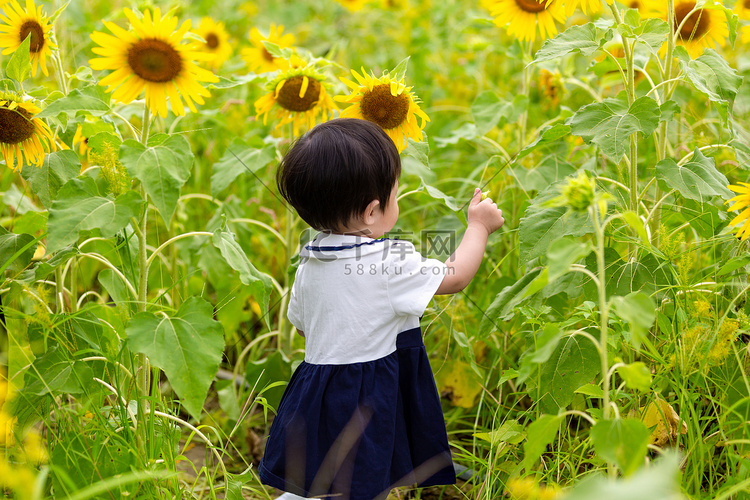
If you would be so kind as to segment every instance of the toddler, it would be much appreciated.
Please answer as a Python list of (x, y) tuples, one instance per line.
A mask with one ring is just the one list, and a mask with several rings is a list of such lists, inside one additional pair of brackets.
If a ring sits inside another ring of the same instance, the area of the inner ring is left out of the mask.
[(502, 211), (489, 199), (481, 200), (480, 189), (476, 189), (468, 209), (468, 226), (456, 252), (445, 262), (423, 258), (409, 242), (382, 237), (395, 226), (399, 213), (397, 194), (401, 163), (395, 144), (379, 126), (362, 119), (335, 119), (317, 126), (296, 141), (284, 158), (277, 173), (278, 190), (308, 224), (321, 233), (304, 247), (289, 301), (288, 318), (306, 340), (305, 357), (290, 380), (271, 427), (259, 473), (262, 482), (295, 495), (350, 500), (386, 499), (391, 487), (416, 484), (420, 486), (452, 484), (456, 481), (438, 392), (421, 337), (420, 318), (434, 294), (454, 294), (468, 285), (481, 263), (488, 236), (503, 225)]

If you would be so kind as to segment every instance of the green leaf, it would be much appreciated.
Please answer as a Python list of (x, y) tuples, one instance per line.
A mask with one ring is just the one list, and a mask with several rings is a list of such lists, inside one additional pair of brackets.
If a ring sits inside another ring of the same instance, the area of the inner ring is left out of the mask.
[[(284, 392), (284, 386), (289, 379), (292, 370), (289, 361), (285, 360), (280, 351), (276, 350), (275, 352), (259, 360), (253, 360), (247, 363), (245, 370), (245, 379), (250, 386), (255, 388), (256, 394), (263, 394), (269, 404), (277, 409)], [(281, 385), (276, 385), (280, 382), (284, 383)]]
[(575, 390), (575, 394), (582, 394), (590, 397), (602, 399), (603, 397), (603, 391), (601, 387), (592, 383), (587, 383)]
[(551, 155), (546, 157), (538, 164), (531, 168), (517, 167), (509, 169), (511, 176), (515, 179), (517, 184), (525, 191), (543, 191), (551, 185), (565, 178), (574, 173), (577, 169), (563, 158), (556, 155)]
[(714, 204), (710, 202), (702, 202), (686, 199), (679, 205), (679, 211), (690, 225), (702, 238), (709, 239), (717, 236), (728, 223), (727, 218), (727, 211), (723, 208), (718, 207)]
[(415, 175), (421, 178), (423, 182), (428, 183), (436, 179), (435, 174), (430, 170), (429, 159), (429, 145), (427, 141), (417, 142), (410, 138), (409, 139), (407, 146), (401, 153), (402, 165), (402, 172), (406, 175)]
[(506, 287), (497, 295), (484, 314), (481, 321), (479, 329), (479, 338), (485, 338), (498, 329), (497, 322), (510, 316), (513, 312), (514, 307), (521, 303), (526, 298), (524, 294), (527, 288), (541, 272), (541, 268), (535, 268), (530, 271), (514, 284)]
[(129, 344), (132, 351), (146, 354), (153, 365), (163, 370), (172, 386), (190, 415), (199, 420), (209, 388), (218, 370), (224, 348), (224, 334), (220, 324), (213, 319), (213, 307), (200, 297), (192, 297), (185, 301), (174, 316), (170, 317), (157, 316), (148, 312), (142, 312), (133, 317), (126, 329)]
[(408, 56), (400, 62), (390, 73), (392, 77), (395, 81), (399, 81), (404, 80), (408, 66), (410, 56)]
[(729, 28), (729, 40), (731, 48), (734, 49), (738, 32), (739, 24), (739, 16), (735, 14), (731, 10), (720, 4), (717, 5), (724, 10), (727, 21)]
[(550, 282), (567, 273), (570, 269), (572, 265), (585, 257), (591, 252), (593, 248), (591, 242), (566, 236), (556, 240), (548, 247), (547, 254), (548, 278)]
[(531, 471), (536, 462), (546, 450), (547, 446), (554, 441), (560, 426), (564, 419), (563, 417), (555, 415), (542, 415), (531, 423), (527, 429), (527, 440), (524, 444), (524, 453), (523, 466), (527, 471)]
[(101, 154), (105, 152), (106, 147), (109, 146), (113, 148), (115, 152), (119, 151), (121, 145), (123, 141), (119, 136), (111, 132), (105, 131), (100, 131), (88, 137), (87, 146), (93, 151)]
[(557, 346), (562, 337), (562, 331), (557, 323), (547, 323), (544, 327), (540, 334), (536, 338), (536, 349), (529, 359), (534, 363), (543, 363), (547, 362)]
[(650, 432), (640, 420), (630, 419), (619, 419), (615, 420), (601, 420), (590, 430), (596, 453), (609, 462), (615, 463), (622, 471), (624, 476), (629, 476), (634, 472), (644, 463)]
[(538, 137), (530, 144), (525, 147), (519, 152), (513, 162), (517, 161), (521, 158), (542, 147), (557, 142), (562, 138), (570, 134), (571, 130), (569, 125), (561, 123), (558, 123), (552, 126), (547, 126), (541, 129)]
[(572, 26), (552, 39), (546, 40), (535, 54), (534, 63), (555, 59), (571, 53), (579, 53), (585, 56), (590, 56), (597, 50), (612, 39), (613, 34), (611, 30), (607, 30), (603, 36), (599, 35), (595, 26), (592, 22), (584, 25), (576, 25)]
[(678, 453), (671, 453), (648, 466), (642, 469), (626, 479), (609, 479), (603, 475), (598, 475), (580, 482), (566, 495), (565, 500), (599, 500), (603, 499), (612, 500), (681, 500), (685, 498), (681, 493), (679, 477), (679, 470), (680, 458)]
[(727, 114), (733, 103), (743, 80), (736, 69), (732, 68), (721, 55), (712, 49), (706, 49), (703, 54), (694, 60), (686, 59), (681, 59), (680, 64), (682, 72), (697, 90), (706, 94), (711, 102), (716, 103), (725, 125), (729, 123), (727, 119)]
[(256, 148), (249, 145), (244, 141), (238, 138), (234, 138), (231, 142), (222, 158), (213, 165), (213, 172), (211, 178), (211, 190), (212, 196), (216, 197), (229, 186), (234, 182), (237, 177), (244, 173), (253, 173), (269, 164), (275, 159), (275, 147), (271, 145), (261, 148)]
[(475, 437), (479, 438), (491, 443), (493, 447), (502, 443), (517, 444), (524, 440), (523, 427), (515, 420), (510, 420), (503, 423), (500, 428), (488, 432), (474, 433)]
[(242, 500), (245, 498), (242, 493), (242, 486), (251, 482), (255, 478), (251, 467), (241, 474), (234, 474), (226, 473), (226, 491), (225, 500)]
[(622, 213), (622, 217), (625, 222), (634, 230), (635, 230), (644, 245), (649, 245), (650, 241), (644, 223), (641, 219), (637, 214), (631, 211), (627, 211)]
[(6, 66), (6, 76), (20, 83), (24, 81), (31, 71), (30, 51), (31, 31), (28, 35), (13, 53)]
[(75, 242), (78, 238), (80, 231), (99, 229), (102, 236), (107, 237), (111, 236), (128, 224), (131, 217), (137, 217), (140, 212), (143, 201), (135, 191), (128, 191), (114, 200), (99, 195), (95, 181), (87, 176), (81, 176), (70, 180), (61, 188), (56, 199), (52, 203), (49, 212), (48, 252), (53, 252)]
[(527, 262), (532, 259), (545, 255), (551, 242), (563, 236), (579, 237), (592, 232), (593, 228), (587, 213), (568, 213), (567, 207), (546, 207), (547, 202), (560, 194), (558, 184), (554, 184), (538, 194), (527, 208), (519, 223), (519, 231), (520, 247), (519, 254), (521, 262)]
[(479, 135), (484, 135), (498, 125), (502, 121), (510, 123), (514, 123), (528, 106), (528, 97), (520, 94), (516, 95), (512, 101), (506, 101), (501, 99), (498, 95), (491, 91), (484, 91), (478, 95), (471, 106), (471, 111), (475, 121)]
[(556, 413), (567, 406), (572, 402), (576, 390), (586, 383), (590, 382), (600, 371), (600, 362), (598, 350), (589, 339), (579, 336), (569, 336), (562, 341), (555, 350), (548, 362), (544, 364), (540, 372), (538, 395), (537, 399), (543, 412), (550, 413)]
[(661, 19), (649, 18), (641, 22), (640, 18), (636, 9), (630, 9), (627, 14), (633, 13), (637, 19), (634, 23), (632, 19), (625, 25), (621, 25), (617, 28), (623, 36), (630, 38), (634, 38), (639, 42), (645, 43), (652, 54), (657, 54), (658, 50), (666, 41), (670, 33), (670, 29), (668, 23)]
[(629, 107), (625, 94), (621, 93), (615, 98), (608, 98), (599, 103), (595, 103), (582, 107), (568, 122), (571, 127), (571, 133), (581, 137), (587, 142), (596, 144), (613, 162), (619, 162), (626, 150), (630, 145), (630, 137), (633, 133), (640, 132), (647, 136), (651, 134), (659, 124), (660, 108), (655, 100), (646, 96), (640, 97)]
[(207, 88), (212, 90), (215, 89), (225, 89), (232, 88), (252, 83), (262, 77), (259, 74), (249, 73), (245, 75), (232, 76), (228, 78), (217, 74), (219, 81), (210, 83), (207, 84)]
[(726, 187), (729, 182), (722, 172), (716, 169), (714, 159), (704, 156), (697, 147), (690, 160), (681, 165), (670, 158), (665, 159), (657, 163), (656, 168), (658, 178), (666, 183), (669, 187), (677, 190), (686, 198), (703, 202), (714, 196), (722, 196), (726, 198), (733, 196), (732, 192)]
[(644, 392), (649, 391), (650, 389), (652, 379), (649, 368), (642, 362), (635, 362), (630, 364), (618, 367), (617, 372), (629, 388), (635, 389)]
[(65, 183), (79, 175), (81, 167), (77, 152), (70, 150), (63, 150), (46, 154), (41, 168), (30, 168), (22, 170), (21, 174), (31, 185), (32, 189), (42, 203), (46, 208), (50, 208), (60, 189)]
[(139, 179), (143, 184), (145, 190), (158, 210), (165, 223), (169, 224), (175, 210), (181, 187), (186, 183), (190, 176), (194, 158), (187, 140), (181, 134), (167, 137), (152, 137), (147, 147), (134, 140), (126, 140), (120, 147), (120, 160), (126, 167), (130, 175)]
[(98, 281), (104, 288), (114, 302), (116, 304), (124, 307), (129, 310), (137, 298), (133, 296), (122, 279), (110, 269), (103, 269), (98, 275)]
[(251, 288), (254, 296), (261, 308), (262, 314), (268, 328), (271, 329), (268, 311), (268, 307), (270, 292), (273, 287), (271, 278), (267, 275), (257, 270), (249, 260), (243, 250), (235, 240), (234, 234), (226, 231), (218, 230), (213, 233), (212, 243), (218, 249), (225, 260), (233, 269), (239, 273), (240, 281)]
[(33, 277), (32, 281), (42, 280), (51, 274), (54, 270), (67, 263), (68, 260), (80, 253), (76, 247), (66, 247), (56, 253), (51, 257), (48, 260), (39, 262), (34, 269)]
[(629, 294), (625, 296), (616, 296), (611, 299), (612, 306), (619, 317), (628, 322), (630, 326), (631, 340), (636, 349), (640, 349), (640, 344), (646, 333), (651, 327), (655, 319), (656, 306), (650, 296), (642, 292), (638, 291)]
[(453, 197), (445, 194), (438, 189), (428, 184), (423, 183), (422, 187), (429, 196), (435, 199), (442, 200), (448, 208), (455, 212), (461, 210), (462, 208), (456, 201)]
[(110, 107), (106, 99), (107, 94), (103, 93), (102, 88), (97, 85), (91, 85), (86, 87), (71, 90), (68, 95), (57, 100), (48, 105), (44, 110), (36, 116), (40, 118), (56, 117), (62, 113), (66, 114), (68, 118), (74, 118), (80, 112), (88, 113), (94, 116), (100, 116), (110, 112)]
[(12, 273), (17, 273), (26, 267), (31, 261), (37, 246), (35, 243), (38, 239), (29, 234), (15, 234), (11, 232), (7, 232), (4, 228), (0, 227), (0, 258), (0, 269), (5, 270), (10, 269)]

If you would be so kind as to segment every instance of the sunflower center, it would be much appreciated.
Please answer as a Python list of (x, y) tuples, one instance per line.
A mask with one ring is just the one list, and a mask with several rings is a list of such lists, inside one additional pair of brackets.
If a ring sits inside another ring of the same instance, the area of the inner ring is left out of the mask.
[(182, 59), (178, 51), (174, 49), (171, 45), (161, 40), (150, 38), (148, 39), (142, 39), (132, 45), (128, 50), (128, 63), (133, 72), (145, 80), (152, 82), (163, 83), (173, 80), (180, 72), (182, 68)]
[(750, 0), (744, 0), (743, 5), (745, 8), (750, 9)]
[(206, 44), (210, 49), (214, 49), (218, 47), (219, 45), (219, 37), (214, 33), (210, 33), (205, 37), (206, 43)]
[(0, 107), (0, 143), (9, 144), (17, 144), (22, 142), (31, 137), (34, 133), (34, 126), (31, 120), (32, 116), (24, 110), (19, 108), (12, 110), (4, 107)]
[(36, 53), (41, 51), (45, 43), (43, 28), (34, 20), (29, 20), (22, 24), (19, 33), (21, 42), (31, 35), (30, 44), (30, 53)]
[(536, 13), (544, 11), (546, 7), (547, 0), (515, 0), (518, 7), (522, 10), (526, 12), (532, 13)]
[(685, 41), (693, 39), (699, 39), (707, 33), (710, 26), (709, 16), (707, 12), (704, 13), (704, 9), (700, 9), (693, 13), (688, 18), (688, 14), (695, 8), (695, 2), (690, 1), (675, 6), (675, 30), (684, 22), (679, 34), (680, 38)]
[(321, 90), (321, 85), (317, 80), (308, 77), (308, 86), (303, 97), (299, 97), (305, 76), (297, 75), (286, 80), (283, 86), (279, 91), (276, 100), (279, 105), (287, 110), (295, 112), (304, 112), (313, 108), (317, 103), (319, 99)]
[(637, 0), (632, 0), (630, 3), (630, 8), (635, 9), (640, 9), (640, 2)]
[(365, 91), (360, 103), (362, 115), (366, 120), (376, 123), (383, 129), (392, 129), (402, 124), (405, 120), (408, 114), (409, 108), (409, 99), (405, 92), (395, 96), (391, 95), (390, 84), (381, 84), (373, 87), (372, 91)]

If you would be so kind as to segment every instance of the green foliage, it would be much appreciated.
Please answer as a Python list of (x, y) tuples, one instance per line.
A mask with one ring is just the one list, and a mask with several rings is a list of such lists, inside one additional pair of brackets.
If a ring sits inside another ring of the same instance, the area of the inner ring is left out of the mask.
[(213, 319), (213, 309), (209, 303), (198, 297), (190, 297), (173, 316), (160, 317), (148, 312), (141, 312), (134, 316), (127, 326), (128, 343), (132, 351), (146, 354), (154, 365), (163, 370), (187, 411), (195, 418), (199, 418), (210, 386), (217, 372), (224, 348), (224, 335), (220, 324)]
[(129, 191), (114, 199), (101, 196), (95, 181), (90, 177), (83, 175), (70, 180), (61, 188), (56, 199), (52, 203), (49, 213), (48, 251), (56, 251), (74, 242), (78, 239), (80, 232), (98, 229), (100, 234), (105, 237), (112, 236), (130, 222), (131, 218), (137, 216), (141, 209), (143, 201), (135, 191)]

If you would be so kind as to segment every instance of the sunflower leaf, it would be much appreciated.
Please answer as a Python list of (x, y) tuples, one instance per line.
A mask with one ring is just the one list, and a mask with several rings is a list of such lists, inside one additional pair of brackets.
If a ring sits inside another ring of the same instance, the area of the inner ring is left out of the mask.
[(56, 117), (64, 112), (70, 119), (77, 116), (79, 112), (85, 112), (95, 116), (100, 116), (105, 114), (110, 111), (109, 105), (105, 99), (108, 99), (102, 88), (96, 85), (91, 85), (78, 89), (74, 89), (66, 96), (56, 100), (48, 105), (44, 110), (36, 116), (40, 118)]
[(482, 136), (486, 134), (496, 126), (502, 123), (512, 123), (518, 120), (518, 117), (527, 109), (529, 100), (527, 96), (521, 95), (516, 95), (512, 101), (501, 99), (498, 95), (491, 91), (484, 91), (478, 95), (471, 106), (471, 112), (475, 122), (479, 135)]
[(81, 165), (77, 153), (71, 150), (62, 150), (46, 154), (41, 168), (35, 168), (25, 169), (21, 171), (21, 176), (31, 184), (31, 188), (38, 197), (44, 207), (49, 208), (56, 197), (61, 187), (68, 181), (74, 178), (80, 173)]
[(185, 301), (173, 317), (159, 317), (149, 312), (142, 312), (133, 317), (126, 329), (129, 346), (133, 351), (146, 354), (153, 365), (162, 369), (186, 409), (194, 418), (199, 419), (210, 386), (218, 370), (224, 347), (224, 333), (220, 323), (213, 319), (213, 307), (201, 297), (192, 297)]
[(702, 202), (713, 196), (722, 196), (728, 199), (733, 194), (726, 187), (729, 183), (723, 173), (716, 169), (714, 159), (704, 156), (697, 147), (688, 161), (680, 165), (670, 158), (665, 159), (657, 163), (656, 168), (658, 179), (665, 182), (670, 188), (675, 189), (685, 198)]
[(643, 462), (646, 454), (650, 433), (644, 424), (639, 420), (627, 418), (619, 418), (615, 420), (601, 420), (594, 425), (591, 430), (591, 436), (597, 454), (609, 462), (614, 462), (620, 467), (624, 476), (628, 476), (635, 472)]
[(708, 96), (709, 100), (715, 103), (725, 126), (732, 126), (728, 118), (728, 113), (731, 109), (743, 79), (734, 68), (730, 66), (722, 56), (712, 49), (706, 49), (703, 54), (693, 61), (689, 57), (685, 58), (686, 53), (682, 55), (680, 62), (681, 69), (685, 76), (695, 88)]
[(408, 56), (404, 59), (390, 72), (393, 79), (398, 82), (402, 81), (405, 77), (410, 57)]
[(174, 213), (181, 188), (189, 179), (194, 158), (187, 140), (182, 135), (167, 136), (152, 137), (147, 147), (134, 140), (126, 140), (120, 147), (120, 160), (128, 170), (129, 175), (138, 178), (143, 184), (145, 190), (158, 210), (163, 220), (168, 224)]
[(610, 40), (612, 39), (614, 33), (610, 30), (606, 30), (603, 36), (599, 35), (595, 26), (592, 22), (581, 26), (572, 26), (552, 39), (547, 39), (536, 53), (535, 57), (531, 64), (554, 59), (576, 52), (588, 57)]
[(262, 315), (269, 329), (271, 329), (268, 311), (269, 297), (273, 286), (271, 278), (268, 275), (257, 270), (249, 260), (239, 244), (236, 242), (234, 234), (227, 231), (217, 230), (213, 233), (212, 244), (218, 249), (222, 256), (230, 267), (239, 273), (240, 281), (252, 289), (254, 297), (260, 306)]
[(253, 147), (241, 139), (235, 137), (229, 145), (224, 154), (213, 166), (211, 180), (211, 195), (216, 197), (229, 186), (241, 175), (247, 173), (253, 175), (258, 170), (266, 166), (275, 159), (275, 147), (271, 145), (259, 148)]
[(638, 98), (630, 107), (625, 94), (621, 93), (615, 98), (607, 98), (602, 101), (585, 106), (578, 110), (575, 115), (568, 120), (572, 134), (580, 136), (584, 141), (595, 144), (600, 147), (603, 153), (616, 163), (620, 161), (630, 143), (630, 137), (633, 133), (640, 132), (647, 136), (651, 135), (658, 125), (661, 111), (659, 106), (655, 100), (646, 96)]
[(48, 252), (53, 252), (75, 242), (81, 231), (98, 229), (103, 237), (110, 237), (129, 223), (131, 217), (136, 217), (140, 212), (143, 201), (135, 191), (129, 191), (121, 195), (114, 200), (100, 195), (95, 181), (90, 177), (83, 175), (70, 180), (61, 188), (56, 199), (52, 203), (49, 212)]
[(6, 66), (6, 76), (20, 83), (24, 81), (31, 71), (30, 50), (31, 33), (26, 38), (13, 53)]
[(65, 10), (70, 3), (70, 0), (68, 0), (51, 15), (48, 20), (48, 23), (53, 24), (54, 24), (57, 19)]
[(551, 355), (549, 360), (542, 365), (536, 397), (542, 412), (555, 414), (572, 402), (577, 389), (592, 380), (600, 371), (599, 353), (596, 347), (589, 339), (579, 336), (569, 336), (561, 341)]

